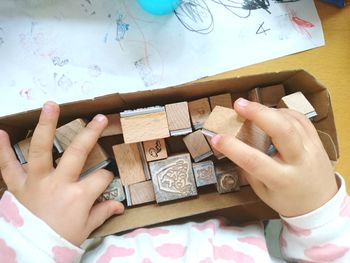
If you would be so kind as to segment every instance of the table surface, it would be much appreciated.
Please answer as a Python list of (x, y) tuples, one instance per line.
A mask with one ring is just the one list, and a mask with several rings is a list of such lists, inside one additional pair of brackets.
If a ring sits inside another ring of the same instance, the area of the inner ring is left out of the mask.
[(322, 22), (325, 38), (326, 45), (322, 47), (257, 64), (217, 75), (206, 79), (217, 79), (238, 76), (257, 74), (267, 72), (276, 72), (284, 70), (299, 69), (304, 69), (314, 76), (324, 85), (328, 88), (330, 92), (337, 130), (340, 147), (340, 157), (336, 169), (344, 176), (347, 183), (348, 192), (350, 192), (350, 109), (349, 103), (350, 99), (350, 5), (343, 9), (339, 9), (335, 7), (316, 0), (317, 9)]

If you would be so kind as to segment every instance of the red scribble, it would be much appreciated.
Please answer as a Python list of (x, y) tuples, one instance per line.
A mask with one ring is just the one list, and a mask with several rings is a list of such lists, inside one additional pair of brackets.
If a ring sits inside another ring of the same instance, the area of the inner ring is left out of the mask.
[(32, 99), (32, 91), (29, 87), (29, 89), (22, 89), (19, 93), (20, 96), (25, 98), (29, 100), (30, 99)]
[(310, 33), (310, 32), (306, 29), (315, 27), (316, 26), (312, 23), (303, 19), (299, 18), (294, 10), (293, 10), (288, 7), (289, 11), (289, 17), (292, 23), (302, 34), (306, 35), (310, 38), (312, 37)]
[(293, 22), (297, 25), (301, 27), (307, 28), (311, 28), (315, 26), (315, 25), (308, 21), (302, 19), (296, 16), (292, 16), (292, 18), (291, 18)]

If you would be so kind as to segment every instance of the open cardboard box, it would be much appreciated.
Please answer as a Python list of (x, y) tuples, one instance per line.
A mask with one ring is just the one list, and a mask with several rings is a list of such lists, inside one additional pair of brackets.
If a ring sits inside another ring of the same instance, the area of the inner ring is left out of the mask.
[[(282, 83), (286, 90), (287, 94), (301, 90), (314, 107), (319, 116), (313, 121), (330, 159), (335, 162), (339, 157), (339, 150), (333, 113), (329, 94), (326, 88), (307, 72), (303, 70), (292, 70), (288, 71), (207, 81), (201, 81), (168, 88), (123, 94), (116, 93), (91, 100), (87, 100), (61, 105), (60, 123), (62, 124), (79, 117), (90, 118), (98, 113), (113, 113), (125, 110), (182, 101), (188, 101), (200, 98), (223, 93), (232, 93), (233, 98), (247, 97), (247, 91), (258, 86), (262, 87)], [(210, 191), (198, 195), (198, 197), (160, 205), (150, 204), (126, 209), (123, 215), (111, 218), (92, 234), (95, 236), (103, 236), (144, 226), (156, 224), (190, 216), (194, 219), (222, 215), (237, 223), (253, 220), (259, 220), (276, 217), (278, 215), (268, 207), (257, 197), (249, 186), (244, 186), (240, 191), (221, 195), (216, 192)], [(5, 130), (9, 133), (13, 144), (26, 137), (27, 130), (35, 128), (41, 110), (34, 110), (0, 118), (0, 128)]]

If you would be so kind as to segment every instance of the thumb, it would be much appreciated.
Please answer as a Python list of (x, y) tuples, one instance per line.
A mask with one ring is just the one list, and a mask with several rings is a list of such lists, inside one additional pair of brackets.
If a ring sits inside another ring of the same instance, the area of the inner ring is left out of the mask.
[(124, 211), (124, 207), (122, 203), (116, 201), (110, 200), (109, 200), (97, 204), (93, 206), (90, 212), (89, 218), (88, 219), (87, 226), (89, 233), (90, 233), (98, 227), (102, 225), (105, 221), (113, 215), (118, 215), (123, 213)]

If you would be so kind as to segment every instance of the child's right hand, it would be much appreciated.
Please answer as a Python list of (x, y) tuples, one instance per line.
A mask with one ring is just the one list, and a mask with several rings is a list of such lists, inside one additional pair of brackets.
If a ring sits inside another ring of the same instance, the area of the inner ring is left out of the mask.
[(278, 152), (275, 156), (271, 157), (251, 147), (232, 136), (222, 135), (215, 136), (211, 142), (214, 147), (229, 158), (248, 173), (247, 180), (258, 196), (267, 204), (281, 215), (287, 217), (292, 217), (302, 215), (312, 211), (320, 207), (334, 196), (338, 190), (334, 172), (327, 154), (312, 123), (303, 114), (287, 109), (277, 109), (268, 108), (260, 104), (248, 101), (244, 99), (240, 99), (235, 102), (234, 108), (241, 116), (253, 122), (270, 136)]

